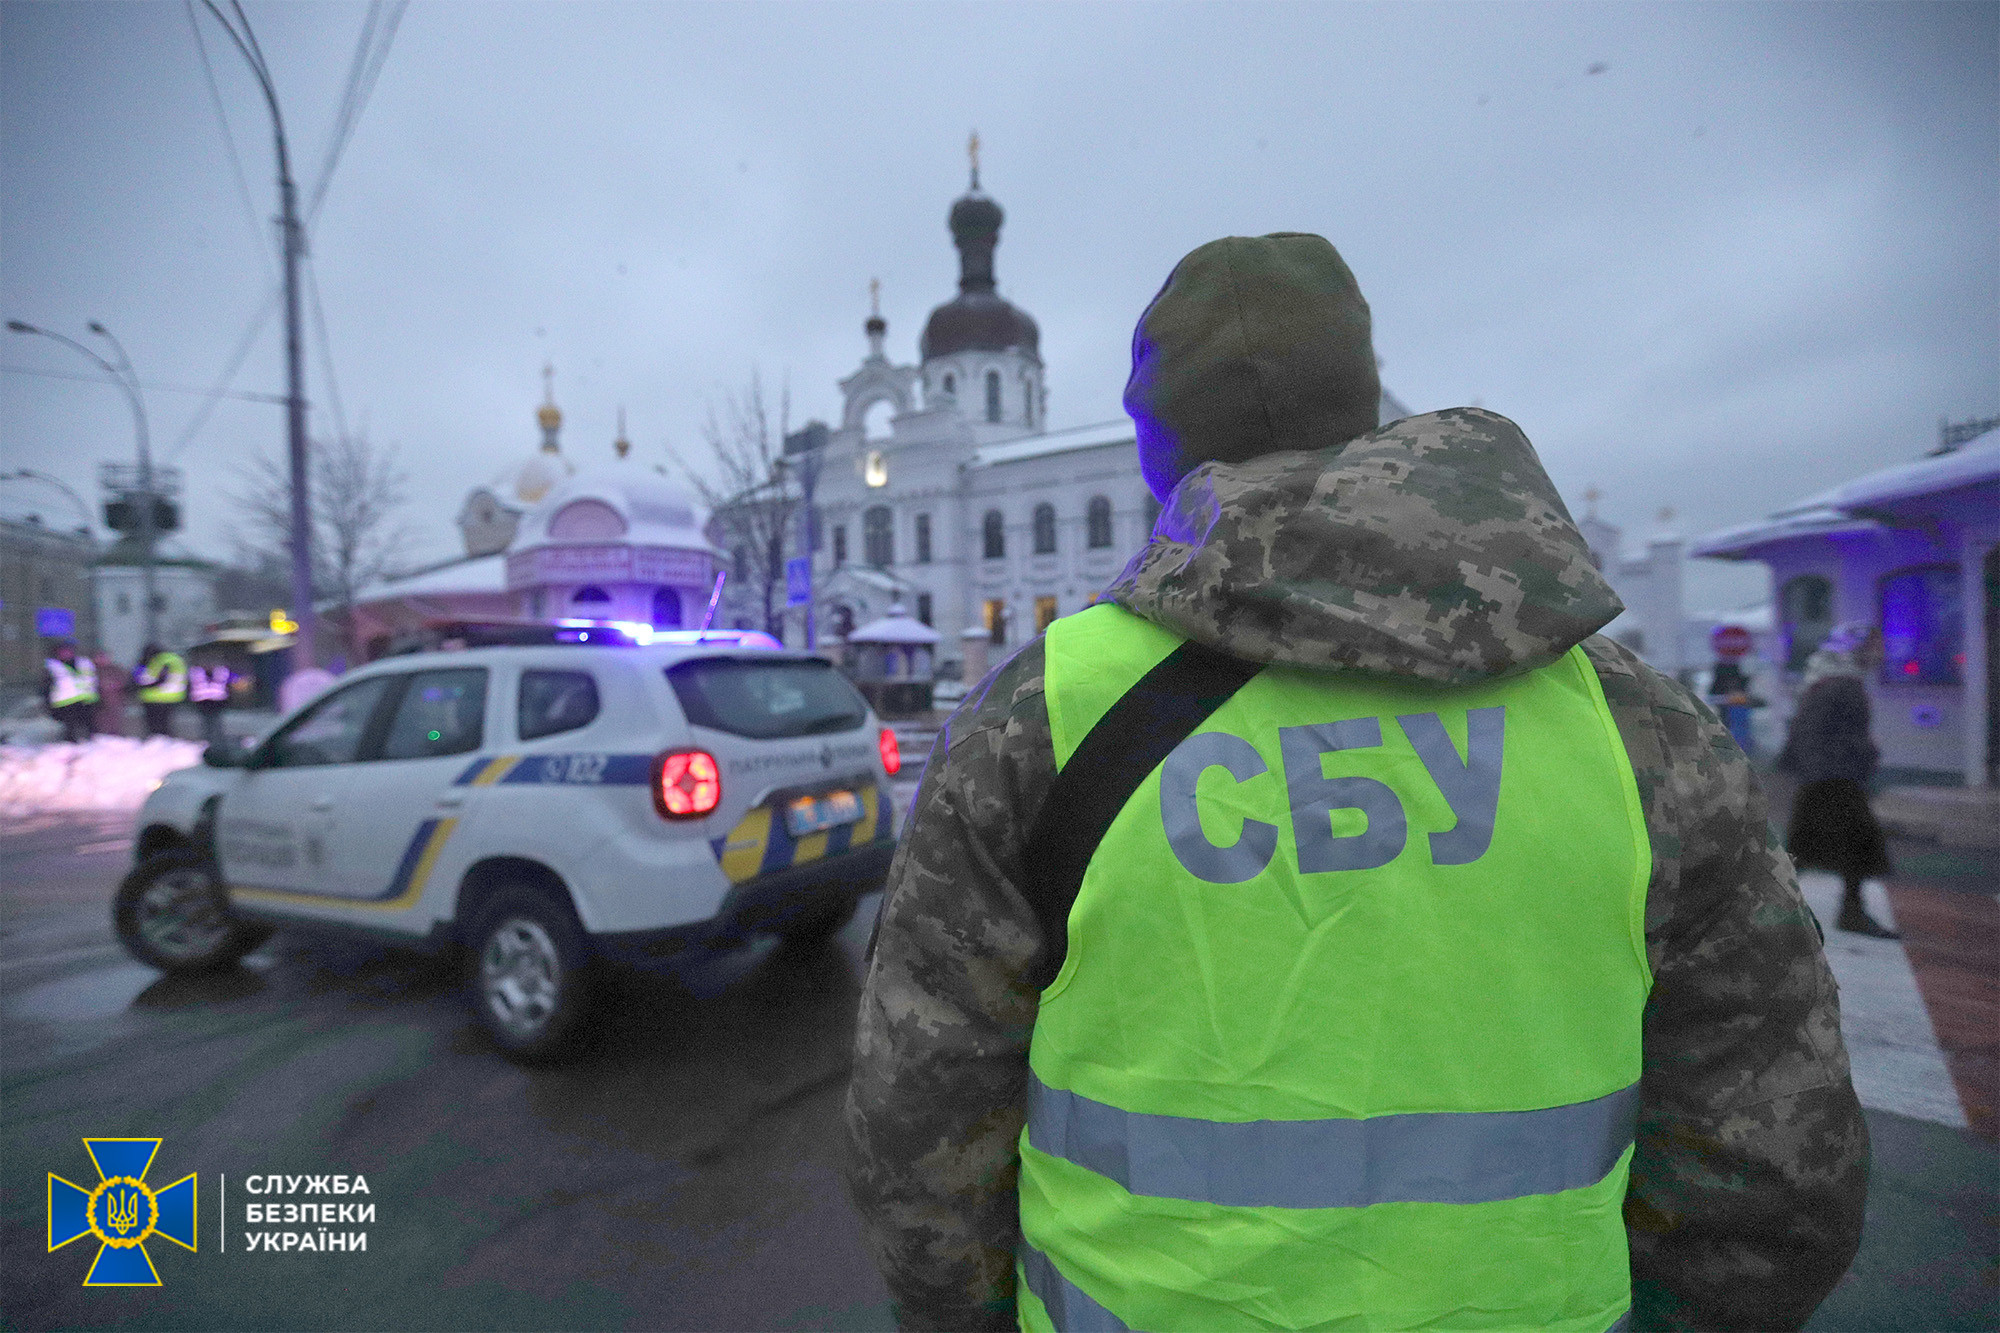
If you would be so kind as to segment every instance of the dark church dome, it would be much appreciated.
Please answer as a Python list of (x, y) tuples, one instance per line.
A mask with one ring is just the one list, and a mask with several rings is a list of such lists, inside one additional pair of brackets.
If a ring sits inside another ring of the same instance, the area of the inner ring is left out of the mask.
[(920, 354), (925, 361), (967, 350), (1004, 351), (1019, 348), (1039, 361), (1039, 331), (1034, 319), (1001, 297), (995, 291), (993, 257), (1005, 213), (997, 203), (975, 186), (953, 204), (948, 223), (961, 257), (960, 294), (932, 311), (920, 340)]
[(966, 350), (1003, 351), (1019, 347), (1039, 361), (1038, 326), (1030, 316), (996, 294), (991, 291), (964, 293), (932, 311), (920, 340), (920, 354), (925, 361)]

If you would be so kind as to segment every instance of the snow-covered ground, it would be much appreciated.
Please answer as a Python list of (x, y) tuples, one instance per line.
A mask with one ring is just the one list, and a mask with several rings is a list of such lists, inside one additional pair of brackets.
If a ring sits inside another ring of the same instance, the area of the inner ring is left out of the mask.
[(167, 773), (199, 763), (204, 746), (193, 741), (156, 737), (143, 740), (119, 736), (100, 735), (78, 744), (0, 745), (0, 817), (14, 819), (55, 811), (135, 811)]

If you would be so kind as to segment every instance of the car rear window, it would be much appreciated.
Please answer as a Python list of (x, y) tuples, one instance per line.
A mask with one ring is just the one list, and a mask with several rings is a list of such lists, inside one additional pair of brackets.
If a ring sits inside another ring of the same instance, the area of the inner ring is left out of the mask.
[(867, 705), (857, 689), (829, 663), (816, 659), (755, 660), (731, 658), (708, 658), (680, 663), (665, 671), (689, 723), (751, 738), (776, 739), (844, 731), (863, 725)]

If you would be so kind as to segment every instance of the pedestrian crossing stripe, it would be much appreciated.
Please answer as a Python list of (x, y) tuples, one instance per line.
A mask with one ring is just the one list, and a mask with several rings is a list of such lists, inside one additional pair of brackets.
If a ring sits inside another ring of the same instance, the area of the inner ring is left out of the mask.
[(726, 879), (733, 885), (763, 874), (805, 864), (852, 850), (878, 840), (880, 789), (872, 783), (858, 791), (863, 812), (859, 820), (793, 839), (773, 806), (757, 806), (746, 813), (726, 836), (711, 840), (711, 846)]

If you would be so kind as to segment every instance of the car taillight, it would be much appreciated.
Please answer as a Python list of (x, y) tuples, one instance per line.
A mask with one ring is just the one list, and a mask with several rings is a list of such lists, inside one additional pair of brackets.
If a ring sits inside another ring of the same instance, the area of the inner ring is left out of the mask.
[(700, 750), (666, 752), (654, 760), (652, 791), (656, 809), (662, 817), (673, 819), (702, 817), (710, 813), (719, 805), (721, 786), (717, 761), (710, 753)]
[(897, 739), (893, 731), (886, 727), (881, 730), (878, 740), (878, 747), (885, 772), (891, 776), (897, 775), (901, 767), (900, 753)]

